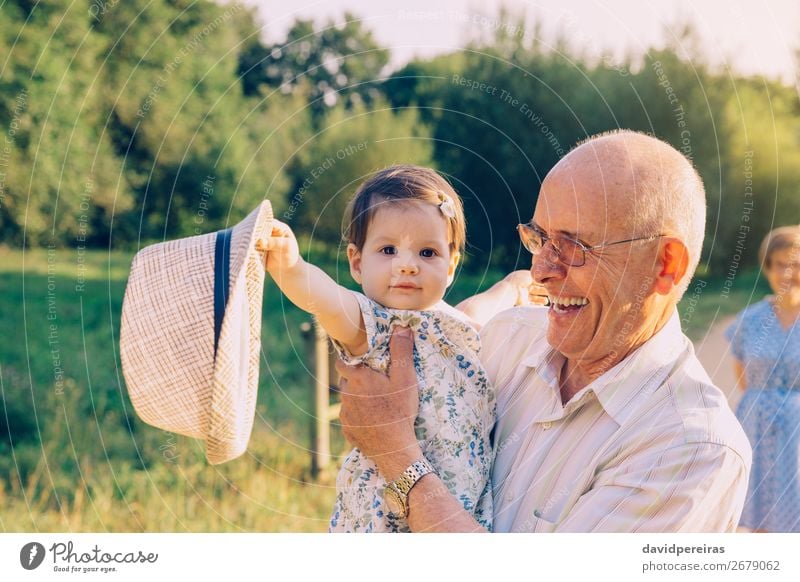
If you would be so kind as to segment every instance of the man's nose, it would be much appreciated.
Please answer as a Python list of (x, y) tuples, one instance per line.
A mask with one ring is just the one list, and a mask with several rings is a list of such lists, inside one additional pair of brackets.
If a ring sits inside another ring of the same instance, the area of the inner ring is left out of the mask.
[(557, 278), (563, 278), (565, 274), (565, 267), (558, 259), (557, 253), (552, 249), (551, 245), (546, 245), (540, 253), (532, 256), (531, 275), (533, 279), (536, 283), (541, 284), (550, 279)]

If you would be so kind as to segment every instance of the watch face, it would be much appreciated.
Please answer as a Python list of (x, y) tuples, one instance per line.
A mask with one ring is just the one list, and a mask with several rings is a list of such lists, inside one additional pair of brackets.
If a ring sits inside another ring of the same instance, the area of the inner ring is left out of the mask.
[(403, 517), (404, 513), (404, 508), (397, 493), (393, 489), (386, 488), (384, 491), (384, 500), (389, 511), (393, 514), (399, 517)]

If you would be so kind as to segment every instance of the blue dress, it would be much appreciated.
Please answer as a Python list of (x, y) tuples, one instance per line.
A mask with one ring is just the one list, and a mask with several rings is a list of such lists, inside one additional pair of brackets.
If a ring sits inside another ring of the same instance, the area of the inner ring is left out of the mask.
[(782, 327), (768, 298), (745, 308), (726, 332), (734, 356), (745, 366), (746, 390), (737, 408), (736, 415), (750, 440), (753, 450), (753, 461), (748, 491), (740, 526), (774, 532), (800, 532), (800, 322), (786, 330)]

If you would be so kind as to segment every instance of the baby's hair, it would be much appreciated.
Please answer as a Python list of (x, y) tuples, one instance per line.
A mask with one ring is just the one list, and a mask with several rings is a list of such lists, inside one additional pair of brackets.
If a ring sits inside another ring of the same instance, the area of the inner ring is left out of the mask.
[[(465, 245), (466, 229), (462, 201), (451, 186), (440, 174), (429, 168), (412, 165), (395, 165), (376, 172), (358, 188), (345, 213), (344, 239), (355, 246), (360, 251), (365, 243), (368, 227), (377, 209), (383, 204), (404, 203), (410, 201), (426, 202), (438, 206), (444, 201), (443, 215), (448, 223), (448, 237), (451, 255), (454, 251), (463, 254)], [(446, 213), (447, 205), (452, 208), (452, 212)]]

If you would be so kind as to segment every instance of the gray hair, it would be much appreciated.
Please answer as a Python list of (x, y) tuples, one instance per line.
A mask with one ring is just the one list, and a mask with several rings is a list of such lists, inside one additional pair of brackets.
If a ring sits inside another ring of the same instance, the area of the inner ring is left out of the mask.
[(687, 247), (689, 260), (685, 277), (678, 289), (678, 301), (688, 288), (700, 261), (705, 233), (706, 207), (705, 191), (701, 177), (687, 159), (684, 164), (679, 164), (672, 172), (664, 172), (655, 183), (650, 183), (644, 197), (647, 202), (640, 211), (635, 213), (635, 227), (637, 232), (657, 234), (670, 234), (680, 239)]

